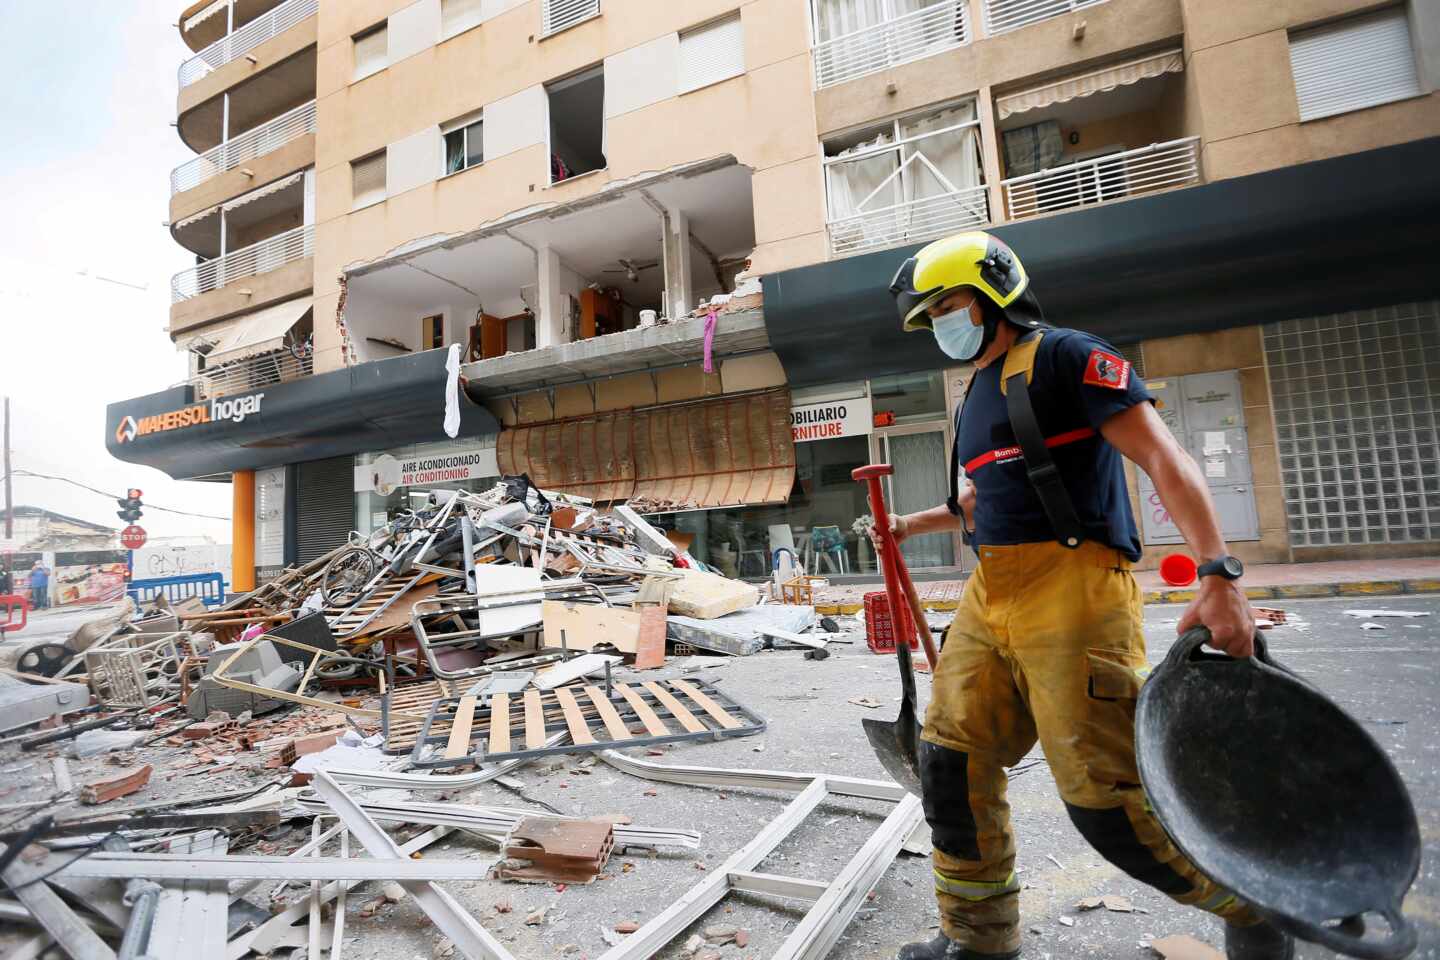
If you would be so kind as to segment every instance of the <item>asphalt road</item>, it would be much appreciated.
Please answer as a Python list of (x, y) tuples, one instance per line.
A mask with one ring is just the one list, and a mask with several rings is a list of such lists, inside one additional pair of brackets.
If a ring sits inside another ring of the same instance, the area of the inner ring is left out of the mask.
[[(566, 888), (483, 879), (446, 885), (518, 958), (596, 958), (608, 948), (601, 931), (627, 919), (641, 923), (657, 914), (763, 828), (790, 799), (773, 791), (690, 787), (648, 782), (574, 756), (524, 768), (516, 775), (525, 795), (575, 815), (626, 814), (638, 825), (695, 829), (704, 835), (699, 851), (617, 851), (603, 877), (591, 885)], [(1421, 930), (1420, 959), (1440, 956), (1440, 598), (1288, 601), (1289, 624), (1267, 632), (1274, 657), (1316, 684), (1363, 722), (1391, 756), (1410, 788), (1421, 822), (1426, 860), (1404, 908)], [(681, 674), (709, 678), (770, 721), (763, 736), (673, 747), (658, 762), (884, 777), (861, 731), (861, 716), (893, 717), (899, 690), (892, 658), (870, 655), (861, 636), (823, 661), (805, 661), (799, 652), (767, 652), (749, 658), (694, 657), (673, 661), (659, 677)], [(1010, 799), (1017, 833), (1027, 960), (1155, 957), (1143, 944), (1154, 938), (1186, 933), (1218, 947), (1222, 934), (1218, 920), (1176, 904), (1111, 867), (1089, 848), (1071, 825), (1044, 762), (1027, 763), (1011, 780)], [(936, 921), (928, 858), (903, 855), (891, 866), (831, 956), (835, 960), (888, 960), (905, 941), (933, 936)], [(878, 802), (845, 800), (824, 804), (758, 870), (828, 882), (855, 853), (889, 810)], [(410, 898), (364, 918), (357, 912), (369, 893), (351, 896), (345, 957), (402, 960), (431, 957), (437, 934)], [(749, 932), (748, 948), (723, 947), (723, 959), (771, 957), (802, 915), (802, 904), (753, 895), (732, 895), (657, 956), (680, 960), (685, 937), (711, 924), (733, 925)], [(166, 779), (166, 768), (185, 758), (174, 748), (156, 747), (141, 757), (157, 766), (151, 785), (126, 804), (184, 792), (205, 793), (245, 785), (244, 774)], [(43, 796), (49, 782), (44, 756), (0, 754), (0, 768), (36, 781), (5, 798), (7, 804)], [(1179, 607), (1146, 608), (1151, 660), (1158, 663), (1173, 642)], [(492, 783), (449, 798), (466, 803), (524, 807), (528, 801)], [(454, 833), (426, 856), (489, 858), (494, 849)], [(1385, 629), (1367, 630), (1344, 609), (1404, 609), (1432, 614), (1418, 619), (1372, 618)], [(1136, 912), (1079, 911), (1076, 901), (1106, 893), (1127, 897)], [(308, 825), (274, 835), (281, 854), (308, 839)], [(107, 768), (98, 760), (71, 763), (77, 783)], [(1301, 960), (1333, 956), (1323, 949), (1302, 944)], [(869, 696), (882, 704), (872, 710), (848, 701)], [(545, 907), (543, 921), (527, 925), (526, 916)], [(1324, 750), (1325, 744), (1295, 744), (1294, 750)]]

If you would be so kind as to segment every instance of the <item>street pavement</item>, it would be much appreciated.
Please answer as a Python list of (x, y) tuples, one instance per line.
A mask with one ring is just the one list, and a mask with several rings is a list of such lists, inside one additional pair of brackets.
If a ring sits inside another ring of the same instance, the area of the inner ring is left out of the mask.
[[(699, 851), (617, 851), (603, 877), (588, 886), (557, 887), (484, 880), (445, 884), (517, 957), (597, 957), (608, 949), (601, 932), (624, 920), (643, 924), (758, 833), (791, 799), (774, 791), (692, 787), (641, 780), (574, 755), (535, 762), (517, 771), (508, 788), (492, 783), (452, 795), (418, 794), (419, 800), (530, 807), (537, 800), (572, 815), (625, 814), (638, 825), (698, 830), (704, 837)], [(1440, 595), (1285, 601), (1290, 622), (1266, 633), (1274, 657), (1319, 687), (1360, 720), (1390, 755), (1411, 790), (1420, 820), (1426, 860), (1404, 908), (1421, 929), (1417, 958), (1440, 960), (1440, 640)], [(893, 718), (899, 695), (894, 658), (869, 653), (861, 633), (822, 661), (805, 660), (799, 651), (772, 651), (745, 658), (699, 656), (675, 659), (646, 679), (678, 675), (708, 679), (768, 720), (768, 730), (759, 737), (676, 745), (644, 758), (663, 763), (885, 777), (862, 732), (861, 717)], [(1091, 850), (1071, 825), (1039, 748), (1012, 772), (1010, 798), (1017, 835), (1026, 960), (1154, 957), (1145, 942), (1184, 933), (1217, 947), (1223, 942), (1220, 923), (1130, 879)], [(934, 936), (935, 912), (929, 858), (903, 855), (888, 869), (830, 957), (834, 960), (889, 960), (905, 941)], [(877, 827), (890, 805), (860, 799), (825, 803), (757, 870), (829, 882)], [(753, 895), (732, 895), (658, 955), (663, 960), (681, 960), (685, 937), (716, 924), (747, 930), (749, 945), (719, 950), (724, 960), (773, 956), (803, 914), (801, 903)], [(431, 955), (437, 934), (410, 897), (369, 918), (356, 912), (369, 894), (351, 897), (346, 956), (398, 960)], [(143, 753), (158, 771), (147, 789), (124, 803), (244, 787), (240, 775), (169, 776), (174, 764), (188, 759), (181, 749), (159, 746)], [(7, 804), (44, 796), (49, 784), (46, 756), (8, 751), (0, 756), (0, 768), (34, 780), (4, 799)], [(1181, 606), (1147, 606), (1146, 631), (1151, 661), (1158, 664), (1173, 642)], [(441, 858), (493, 856), (493, 849), (456, 833), (426, 853)], [(1425, 611), (1431, 615), (1413, 620), (1370, 617), (1385, 629), (1366, 630), (1345, 609)], [(1076, 901), (1105, 893), (1126, 897), (1135, 912), (1079, 911)], [(270, 833), (282, 854), (306, 840), (308, 825)], [(98, 760), (71, 762), (77, 783), (113, 768)], [(1319, 947), (1301, 945), (1300, 960), (1333, 956)], [(1325, 749), (1325, 744), (1293, 744), (1297, 753)], [(871, 697), (881, 705), (872, 709), (849, 701)], [(929, 675), (920, 676), (920, 695), (928, 698)], [(540, 923), (524, 922), (543, 907)], [(1239, 728), (1215, 735), (1244, 737)]]

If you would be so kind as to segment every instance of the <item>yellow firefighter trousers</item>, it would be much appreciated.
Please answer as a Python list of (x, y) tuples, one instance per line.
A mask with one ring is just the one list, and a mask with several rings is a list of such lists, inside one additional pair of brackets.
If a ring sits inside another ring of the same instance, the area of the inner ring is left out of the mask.
[(1126, 873), (1185, 904), (1195, 905), (1243, 926), (1259, 921), (1248, 906), (1201, 875), (1168, 840), (1149, 808), (1136, 769), (1133, 726), (1136, 699), (1147, 668), (1142, 627), (1142, 601), (1127, 559), (1113, 549), (1093, 542), (1072, 551), (1053, 542), (979, 548), (980, 566), (967, 584), (937, 667), (920, 750), (925, 810), (933, 832), (935, 881), (944, 934), (975, 952), (1000, 954), (1020, 949), (1019, 894), (1005, 773), (1032, 749), (1038, 737), (1072, 821), (1099, 853)]

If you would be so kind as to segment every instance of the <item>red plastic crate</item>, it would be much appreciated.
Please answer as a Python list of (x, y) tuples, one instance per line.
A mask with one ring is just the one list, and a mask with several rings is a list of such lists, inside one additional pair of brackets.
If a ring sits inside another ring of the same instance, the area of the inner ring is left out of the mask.
[[(893, 653), (895, 649), (895, 637), (894, 624), (889, 612), (887, 592), (879, 591), (866, 593), (863, 598), (867, 640), (867, 644), (874, 653)], [(901, 609), (902, 628), (909, 640), (911, 650), (919, 650), (919, 645), (913, 625), (913, 621), (908, 609)]]

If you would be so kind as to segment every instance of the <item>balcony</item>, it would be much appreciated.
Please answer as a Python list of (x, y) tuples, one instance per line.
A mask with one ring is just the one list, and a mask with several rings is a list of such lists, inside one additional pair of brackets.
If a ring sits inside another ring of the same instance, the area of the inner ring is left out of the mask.
[(171, 281), (172, 304), (177, 304), (219, 289), (237, 280), (267, 273), (312, 256), (314, 243), (314, 225), (303, 225), (197, 265), (176, 274)]
[(194, 188), (211, 179), (253, 160), (271, 153), (302, 136), (315, 133), (316, 103), (312, 100), (221, 144), (173, 169), (170, 178), (171, 196)]
[(818, 42), (813, 49), (816, 88), (820, 89), (885, 69), (934, 55), (968, 43), (971, 39), (965, 0), (946, 0), (895, 18)]
[(313, 374), (313, 355), (307, 347), (303, 349), (285, 348), (219, 364), (199, 372), (189, 380), (197, 401), (251, 391), (275, 384), (303, 378)]
[(319, 0), (288, 0), (231, 33), (220, 38), (180, 65), (177, 81), (181, 90), (227, 64), (249, 53), (261, 44), (279, 35), (317, 12)]
[(600, 15), (600, 0), (542, 0), (542, 21), (541, 38), (548, 37)]
[(986, 35), (994, 35), (1014, 30), (1035, 23), (1099, 4), (1106, 0), (981, 0)]
[(1002, 189), (1008, 218), (1018, 219), (1119, 200), (1145, 193), (1200, 183), (1199, 137), (1188, 137), (1086, 160), (1002, 181)]
[(938, 111), (909, 116), (825, 143), (825, 167), (828, 213), (827, 230), (832, 254), (839, 256), (926, 240), (987, 224), (991, 218), (987, 188), (983, 177), (980, 148), (980, 126), (974, 101), (967, 101)]

